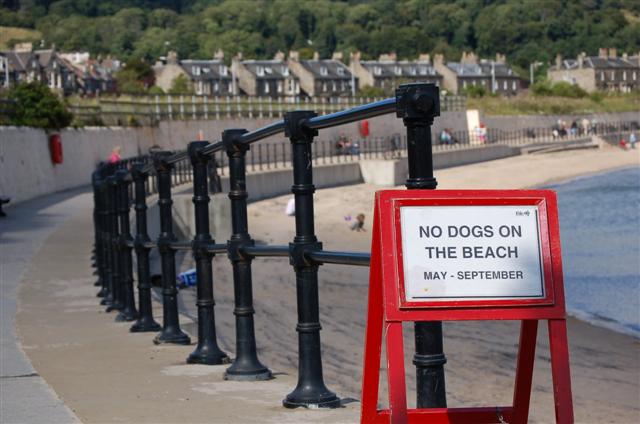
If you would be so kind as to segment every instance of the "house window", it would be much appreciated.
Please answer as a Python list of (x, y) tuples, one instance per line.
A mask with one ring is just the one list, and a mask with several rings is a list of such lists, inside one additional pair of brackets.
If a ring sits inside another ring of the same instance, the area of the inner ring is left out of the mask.
[(269, 93), (269, 85), (268, 81), (265, 81), (264, 84), (264, 93), (267, 94)]
[(220, 83), (216, 82), (214, 84), (214, 93), (218, 93), (219, 91), (219, 84)]
[(622, 76), (623, 81), (626, 81), (627, 80), (627, 76), (626, 71), (623, 71)]
[(258, 66), (256, 70), (257, 75), (261, 77), (264, 76), (264, 67), (262, 66)]
[(320, 74), (323, 76), (327, 76), (328, 74), (328, 70), (326, 66), (322, 66), (320, 69)]
[(283, 89), (283, 83), (282, 81), (278, 81), (277, 84), (277, 93), (282, 93)]
[(467, 81), (465, 80), (463, 80), (463, 88), (466, 88), (467, 86)]
[(425, 66), (421, 66), (419, 71), (420, 73), (420, 75), (427, 75), (427, 67)]
[(517, 82), (515, 81), (512, 82), (512, 87), (513, 91), (516, 91), (517, 89)]
[(505, 81), (503, 81), (503, 88), (504, 90), (508, 90), (508, 83), (505, 79)]
[(283, 76), (288, 76), (290, 75), (288, 67), (282, 67), (282, 72), (281, 72)]
[(636, 80), (637, 78), (636, 70), (635, 72), (634, 70), (632, 74), (633, 80)]
[(335, 91), (333, 92), (337, 91), (337, 85), (335, 80), (333, 81), (332, 82), (332, 91)]
[(201, 68), (197, 66), (193, 66), (195, 67), (192, 67), (192, 72), (194, 76), (198, 76), (201, 75)]
[(227, 66), (222, 65), (219, 67), (219, 71), (220, 75), (225, 76), (229, 75), (228, 74), (228, 70)]
[(411, 67), (409, 71), (411, 75), (417, 75), (417, 71), (416, 67)]
[(337, 74), (341, 76), (345, 75), (344, 68), (338, 67), (337, 70)]
[(614, 81), (615, 79), (615, 71), (612, 70), (610, 74), (611, 74), (611, 80)]
[(374, 69), (374, 74), (377, 75), (381, 75), (382, 71), (381, 67), (377, 66), (375, 66)]
[(402, 73), (402, 68), (399, 66), (395, 66), (394, 70), (396, 75), (401, 75)]
[(328, 83), (324, 82), (322, 84), (322, 92), (327, 92), (327, 84)]

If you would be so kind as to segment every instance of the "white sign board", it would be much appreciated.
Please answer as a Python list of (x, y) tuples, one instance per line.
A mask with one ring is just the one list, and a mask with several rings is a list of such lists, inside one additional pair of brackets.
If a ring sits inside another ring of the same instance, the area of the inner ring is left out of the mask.
[(460, 300), (544, 298), (544, 280), (542, 267), (540, 237), (537, 206), (402, 206), (400, 211), (405, 294), (407, 302)]

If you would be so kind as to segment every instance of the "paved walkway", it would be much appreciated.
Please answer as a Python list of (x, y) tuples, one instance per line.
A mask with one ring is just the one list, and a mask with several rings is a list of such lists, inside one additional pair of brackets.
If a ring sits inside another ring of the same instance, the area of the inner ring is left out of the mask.
[[(218, 423), (311, 423), (318, 422), (349, 423), (358, 421), (359, 403), (352, 402), (337, 410), (286, 410), (281, 405), (281, 399), (296, 386), (296, 373), (283, 373), (281, 369), (273, 369), (276, 379), (264, 382), (229, 382), (223, 380), (223, 373), (227, 366), (186, 365), (185, 358), (196, 346), (155, 346), (151, 341), (155, 334), (133, 334), (128, 331), (130, 323), (115, 323), (113, 314), (108, 314), (98, 305), (90, 261), (92, 225), (90, 194), (80, 194), (38, 214), (26, 215), (30, 208), (28, 203), (7, 211), (16, 218), (15, 229), (3, 232), (3, 247), (11, 251), (10, 244), (24, 238), (33, 239), (32, 232), (39, 234), (41, 242), (29, 248), (29, 255), (13, 253), (5, 259), (19, 270), (3, 279), (12, 283), (12, 310), (6, 314), (10, 319), (16, 310), (16, 282), (20, 280), (19, 301), (16, 322), (22, 346), (29, 359), (20, 352), (22, 362), (28, 366), (21, 370), (11, 363), (6, 368), (8, 372), (43, 376), (2, 380), (37, 380), (48, 398), (31, 388), (35, 397), (33, 403), (24, 392), (8, 393), (16, 390), (17, 384), (3, 388), (3, 412), (1, 423), (66, 422), (185, 423), (213, 422)], [(187, 316), (181, 316), (183, 327), (195, 339), (193, 322)], [(11, 324), (5, 325), (14, 345), (18, 344)], [(161, 319), (161, 306), (156, 304), (155, 317)], [(59, 398), (46, 385), (45, 380), (54, 387)], [(46, 405), (55, 405), (56, 409), (49, 410)]]
[(89, 196), (81, 191), (75, 190), (52, 195), (5, 208), (8, 217), (0, 218), (0, 400), (0, 423), (67, 423), (79, 421), (72, 411), (65, 405), (34, 368), (22, 349), (20, 341), (16, 336), (14, 319), (18, 306), (17, 302), (18, 284), (39, 248), (54, 229), (74, 215), (80, 207), (86, 207)]

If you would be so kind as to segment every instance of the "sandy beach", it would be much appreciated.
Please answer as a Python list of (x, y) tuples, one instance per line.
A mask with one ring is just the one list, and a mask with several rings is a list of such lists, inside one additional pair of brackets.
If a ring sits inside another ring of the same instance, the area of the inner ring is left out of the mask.
[[(194, 347), (152, 347), (146, 345), (151, 337), (126, 334), (122, 324), (112, 323), (112, 315), (99, 314), (92, 286), (66, 300), (62, 295), (44, 313), (47, 273), (28, 272), (21, 284), (17, 327), (25, 349), (40, 374), (85, 422), (196, 422), (191, 412), (199, 408), (211, 408), (205, 396), (195, 388), (184, 402), (184, 395), (179, 395), (161, 378), (168, 366), (177, 366)], [(640, 423), (640, 340), (569, 318), (568, 326), (576, 423)], [(447, 396), (450, 407), (511, 404), (519, 324), (515, 322), (444, 323)], [(325, 384), (344, 399), (360, 399), (369, 268), (328, 265), (319, 268), (321, 320)], [(606, 145), (599, 149), (521, 156), (436, 171), (439, 188), (526, 188), (625, 167), (640, 166), (639, 151), (623, 151)], [(286, 258), (257, 259), (252, 263), (256, 330), (260, 359), (274, 371), (295, 376), (297, 370), (297, 316), (294, 274)], [(316, 232), (325, 249), (369, 252), (371, 236), (373, 193), (381, 188), (366, 184), (318, 190), (315, 197)], [(283, 214), (289, 195), (249, 204), (249, 231), (258, 243), (286, 244), (294, 237), (294, 219)], [(214, 259), (216, 319), (220, 347), (233, 355), (235, 333), (230, 262), (222, 254)], [(546, 326), (540, 323), (530, 416), (530, 423), (555, 422)], [(415, 405), (415, 380), (411, 363), (413, 326), (405, 325), (405, 352), (409, 406)], [(184, 329), (195, 337), (195, 323), (188, 322), (195, 309), (195, 289), (181, 290), (181, 307), (187, 307)], [(366, 214), (366, 232), (350, 232), (344, 218), (347, 215)], [(84, 278), (50, 277), (61, 289), (71, 291), (70, 285), (90, 281), (89, 272)], [(213, 409), (207, 420), (210, 422), (248, 422), (230, 417), (218, 419)], [(179, 405), (169, 406), (160, 401), (171, 396), (182, 396)], [(106, 334), (91, 334), (98, 319), (109, 323), (101, 327)], [(283, 410), (276, 404), (265, 407), (264, 423), (268, 414)], [(136, 397), (130, 404), (132, 413), (121, 403), (124, 395)], [(101, 351), (117, 342), (117, 355), (107, 355)], [(207, 373), (190, 376), (192, 383), (208, 379)], [(299, 414), (286, 422), (309, 422)], [(323, 422), (335, 422), (331, 415), (318, 416)], [(96, 381), (96, 375), (103, 371), (104, 380)], [(280, 388), (282, 398), (291, 388)], [(379, 402), (386, 405), (384, 389)], [(224, 400), (225, 392), (213, 393)], [(43, 349), (43, 339), (52, 341)], [(65, 312), (74, 312), (74, 321)], [(156, 317), (160, 319), (160, 308), (156, 308)], [(117, 408), (117, 414), (104, 414)]]
[[(640, 340), (592, 326), (574, 319), (569, 319), (569, 332), (576, 422), (640, 422)], [(509, 404), (511, 399), (519, 325), (512, 322), (445, 323), (446, 380), (449, 406)], [(368, 277), (368, 269), (333, 265), (320, 267), (320, 298), (325, 370), (327, 384), (342, 395), (359, 398)], [(640, 164), (639, 151), (625, 151), (605, 145), (602, 149), (522, 156), (435, 171), (439, 189), (532, 188), (591, 174)], [(378, 187), (363, 184), (317, 191), (315, 199), (316, 231), (326, 250), (370, 251), (371, 232), (350, 232), (343, 216), (364, 213), (368, 219), (373, 216), (373, 196)], [(295, 305), (294, 281), (290, 269), (284, 269), (281, 261), (255, 260), (254, 284), (256, 304), (264, 311), (265, 322), (259, 324), (265, 334), (259, 344), (271, 351), (279, 326), (271, 326), (273, 320), (281, 321), (284, 329), (289, 329), (286, 348), (295, 353), (295, 315), (290, 305)], [(250, 205), (250, 230), (255, 239), (270, 243), (287, 243), (294, 236), (294, 221), (283, 213), (289, 195)], [(541, 322), (538, 345), (530, 422), (553, 422), (554, 416), (546, 327)], [(409, 353), (413, 354), (412, 326), (405, 325), (405, 345), (409, 400), (414, 403), (412, 369)], [(295, 366), (295, 354), (288, 361), (278, 360), (283, 366)], [(285, 313), (267, 305), (273, 302), (281, 303)]]

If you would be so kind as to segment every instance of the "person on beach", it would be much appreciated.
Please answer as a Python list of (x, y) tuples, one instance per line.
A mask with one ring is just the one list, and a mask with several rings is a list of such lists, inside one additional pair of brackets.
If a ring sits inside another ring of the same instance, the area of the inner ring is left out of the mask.
[(637, 140), (635, 132), (632, 131), (629, 137), (629, 142), (631, 149), (636, 149), (636, 144)]
[(295, 198), (293, 197), (291, 198), (290, 198), (286, 206), (285, 210), (285, 214), (288, 216), (295, 216)]
[(351, 224), (350, 228), (353, 232), (354, 230), (358, 232), (362, 231), (366, 231), (363, 226), (364, 226), (365, 216), (365, 215), (361, 213), (359, 214), (358, 214), (355, 221)]

